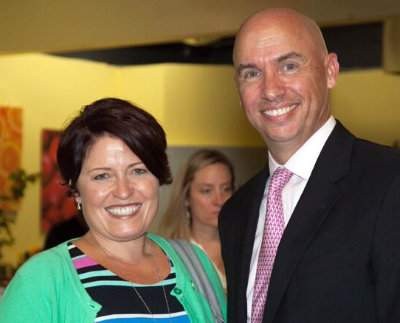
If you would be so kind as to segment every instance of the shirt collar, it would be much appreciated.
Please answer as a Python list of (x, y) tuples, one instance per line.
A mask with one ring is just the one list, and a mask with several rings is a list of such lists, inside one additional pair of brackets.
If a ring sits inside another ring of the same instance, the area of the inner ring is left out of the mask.
[(336, 124), (336, 120), (331, 115), (330, 117), (323, 126), (318, 129), (290, 158), (285, 165), (281, 165), (275, 161), (269, 151), (268, 153), (270, 174), (273, 174), (276, 168), (280, 167), (284, 167), (286, 168), (296, 175), (304, 179), (308, 180), (320, 153), (326, 141), (333, 130)]

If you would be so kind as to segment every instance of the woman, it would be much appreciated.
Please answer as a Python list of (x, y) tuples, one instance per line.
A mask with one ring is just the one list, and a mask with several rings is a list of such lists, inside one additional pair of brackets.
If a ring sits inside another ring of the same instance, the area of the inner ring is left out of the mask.
[[(57, 155), (60, 172), (89, 228), (88, 233), (78, 239), (61, 244), (32, 258), (18, 271), (6, 290), (0, 304), (1, 322), (73, 323), (104, 322), (200, 322), (214, 322), (207, 300), (195, 288), (184, 264), (166, 239), (146, 232), (157, 213), (159, 198), (159, 186), (171, 182), (170, 171), (166, 154), (166, 141), (163, 129), (151, 115), (123, 100), (110, 98), (99, 100), (88, 106), (69, 124), (62, 135)], [(225, 298), (218, 277), (206, 255), (198, 249), (197, 253), (213, 285), (215, 284), (219, 302), (225, 316)]]
[(171, 194), (171, 198), (165, 214), (160, 224), (160, 230), (162, 234), (170, 238), (188, 240), (202, 248), (213, 262), (222, 282), (225, 290), (226, 288), (226, 281), (224, 268), (221, 255), (221, 249), (218, 230), (218, 218), (220, 210), (224, 203), (232, 194), (234, 187), (234, 172), (233, 165), (225, 155), (216, 150), (204, 149), (206, 150), (200, 150), (193, 154), (182, 169), (174, 183)]

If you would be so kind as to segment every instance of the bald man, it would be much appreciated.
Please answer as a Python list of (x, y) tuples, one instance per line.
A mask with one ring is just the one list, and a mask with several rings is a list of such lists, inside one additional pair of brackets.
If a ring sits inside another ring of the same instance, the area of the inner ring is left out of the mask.
[[(269, 9), (258, 13), (247, 19), (241, 27), (236, 38), (233, 58), (241, 104), (250, 123), (260, 133), (268, 148), (268, 166), (238, 190), (224, 206), (219, 220), (223, 259), (226, 267), (228, 287), (228, 323), (258, 322), (269, 323), (339, 323), (400, 322), (400, 156), (394, 150), (356, 138), (330, 113), (329, 92), (335, 85), (339, 70), (337, 55), (328, 52), (320, 30), (315, 22), (299, 13), (288, 9)], [(275, 192), (276, 181), (284, 188)], [(285, 182), (279, 177), (278, 173), (286, 173)]]

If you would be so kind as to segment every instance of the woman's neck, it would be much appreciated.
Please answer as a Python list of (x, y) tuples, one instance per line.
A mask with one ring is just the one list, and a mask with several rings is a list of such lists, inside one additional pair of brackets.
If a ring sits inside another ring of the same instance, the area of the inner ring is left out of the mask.
[(207, 226), (193, 226), (191, 229), (191, 238), (195, 241), (202, 245), (203, 243), (212, 242), (219, 242), (219, 233), (217, 228), (215, 228)]
[(102, 239), (94, 235), (90, 231), (82, 238), (90, 245), (94, 248), (102, 251), (106, 255), (113, 258), (117, 258), (121, 261), (125, 262), (128, 264), (137, 264), (145, 257), (153, 256), (152, 255), (154, 251), (150, 242), (145, 236), (134, 240), (124, 242), (118, 241), (114, 241)]

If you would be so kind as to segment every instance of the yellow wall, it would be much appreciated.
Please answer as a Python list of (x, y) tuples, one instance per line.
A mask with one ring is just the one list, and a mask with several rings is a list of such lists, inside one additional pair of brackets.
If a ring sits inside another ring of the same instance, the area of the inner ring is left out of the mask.
[(164, 86), (165, 70), (164, 65), (141, 65), (143, 66), (129, 67), (123, 67), (118, 69), (117, 86), (115, 90), (115, 96), (126, 99), (150, 112), (161, 122), (162, 122), (164, 114), (164, 96), (165, 90)]
[(345, 72), (340, 75), (337, 85), (332, 94), (331, 99), (333, 110), (333, 114), (345, 124), (345, 126), (358, 136), (387, 145), (392, 145), (395, 140), (400, 140), (400, 76), (395, 74), (389, 74), (377, 69), (370, 70)]
[(193, 145), (230, 146), (261, 146), (262, 142), (255, 130), (250, 126), (241, 110), (233, 79), (233, 73), (231, 68), (227, 66), (197, 65), (182, 64), (161, 64), (156, 65), (133, 67), (126, 67), (121, 70), (118, 85), (118, 95), (127, 99), (149, 110), (156, 116), (163, 126), (167, 134), (169, 145), (178, 146)]
[[(132, 67), (118, 67), (97, 63), (38, 54), (20, 54), (0, 57), (1, 82), (0, 87), (0, 105), (18, 106), (23, 108), (23, 144), (22, 167), (29, 172), (40, 172), (40, 142), (42, 128), (61, 129), (67, 120), (74, 116), (81, 107), (101, 97), (116, 96), (129, 100), (144, 108), (154, 115), (166, 129), (169, 145), (202, 145), (237, 146), (245, 144), (253, 146), (263, 144), (241, 114), (231, 78), (232, 73), (229, 67), (178, 65), (171, 64), (147, 65)], [(4, 248), (5, 260), (15, 263), (22, 252), (42, 245), (43, 235), (40, 231), (40, 185), (37, 183), (28, 188), (20, 210), (14, 230), (17, 242), (14, 246)], [(221, 115), (225, 115), (220, 126), (217, 117)], [(241, 128), (242, 134), (236, 130)]]
[[(100, 96), (113, 94), (109, 91), (109, 85), (113, 78), (114, 69), (102, 64), (84, 63), (44, 55), (32, 54), (25, 55), (1, 56), (0, 61), (1, 81), (0, 86), (0, 104), (14, 106), (23, 108), (23, 140), (22, 167), (29, 172), (40, 172), (40, 144), (41, 132), (42, 128), (61, 129), (65, 121), (75, 115), (81, 106), (92, 101)], [(40, 183), (35, 183), (32, 187), (28, 187), (13, 231), (17, 242), (14, 246), (5, 248), (5, 260), (14, 262), (23, 251), (41, 246), (43, 238), (39, 228), (40, 190)]]
[[(75, 115), (80, 107), (101, 97), (116, 96), (129, 100), (146, 109), (156, 116), (167, 132), (169, 145), (256, 146), (263, 145), (257, 133), (249, 126), (241, 109), (232, 77), (233, 73), (231, 67), (225, 66), (174, 64), (147, 65), (131, 67), (117, 67), (104, 64), (50, 56), (42, 54), (20, 54), (0, 57), (0, 105), (19, 106), (23, 108), (23, 145), (22, 166), (29, 172), (36, 172), (40, 170), (40, 137), (42, 128), (61, 129), (67, 119)], [(376, 141), (389, 144), (400, 137), (400, 114), (399, 110), (400, 96), (400, 77), (386, 74), (379, 70), (344, 72), (340, 77), (331, 99), (334, 113), (355, 133)], [(22, 252), (42, 245), (43, 236), (40, 230), (40, 185), (37, 183), (27, 189), (14, 229), (17, 241), (16, 245), (5, 248), (5, 260), (15, 262)]]
[(261, 146), (262, 142), (255, 130), (250, 126), (241, 110), (233, 79), (233, 72), (231, 67), (225, 66), (181, 65), (171, 65), (166, 66), (165, 90), (165, 113), (163, 121), (168, 134), (170, 144), (177, 145), (202, 145), (225, 146)]

